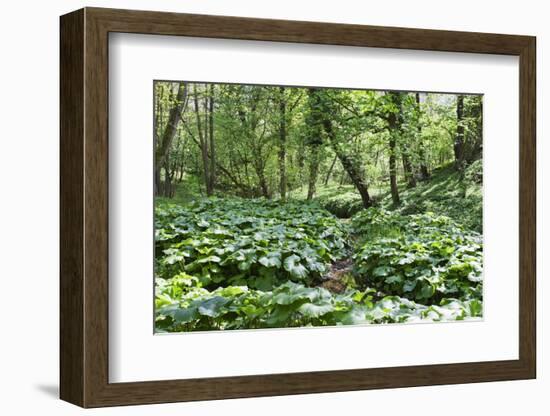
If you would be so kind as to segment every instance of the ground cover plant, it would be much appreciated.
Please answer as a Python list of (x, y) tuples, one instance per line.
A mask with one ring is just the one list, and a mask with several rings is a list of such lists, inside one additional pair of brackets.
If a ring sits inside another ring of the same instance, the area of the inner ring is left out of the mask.
[(156, 82), (155, 91), (155, 332), (172, 332), (451, 321), (478, 319), (483, 316), (482, 176), (481, 96), (191, 83), (185, 82)]

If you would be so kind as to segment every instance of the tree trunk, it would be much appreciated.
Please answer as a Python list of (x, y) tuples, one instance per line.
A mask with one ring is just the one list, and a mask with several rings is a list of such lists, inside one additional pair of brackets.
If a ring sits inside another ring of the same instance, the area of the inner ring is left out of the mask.
[[(420, 171), (422, 180), (426, 180), (429, 179), (430, 175), (426, 164), (423, 162), (420, 166)], [(424, 158), (424, 152), (421, 152), (420, 156), (423, 160)]]
[(180, 82), (178, 88), (175, 105), (170, 110), (168, 121), (164, 130), (156, 147), (155, 156), (155, 190), (157, 195), (159, 195), (161, 186), (160, 179), (160, 171), (168, 156), (172, 142), (177, 132), (179, 120), (182, 112), (184, 108), (187, 97), (187, 91), (188, 89), (186, 83)]
[(165, 161), (164, 168), (164, 175), (163, 192), (163, 196), (171, 198), (174, 195), (172, 181), (172, 173), (170, 170), (168, 161)]
[(318, 175), (319, 167), (319, 145), (312, 145), (309, 166), (309, 175), (308, 186), (307, 201), (312, 200), (315, 194), (316, 190), (316, 184)]
[(328, 171), (324, 181), (324, 185), (327, 186), (331, 176), (337, 160), (338, 158), (336, 154), (335, 156)]
[(323, 127), (330, 141), (332, 147), (345, 170), (359, 193), (361, 197), (364, 208), (368, 208), (373, 205), (369, 194), (367, 185), (360, 171), (349, 157), (341, 150), (330, 119), (328, 118), (324, 118), (323, 123)]
[(213, 192), (215, 187), (216, 181), (216, 153), (215, 149), (214, 128), (214, 84), (211, 84), (210, 88), (209, 103), (209, 128), (210, 150), (210, 187), (210, 196)]
[(455, 166), (457, 170), (463, 170), (464, 152), (464, 127), (463, 123), (464, 101), (464, 95), (457, 95), (457, 109), (456, 107), (457, 122), (456, 135), (454, 144)]
[(402, 157), (404, 173), (405, 179), (407, 183), (407, 188), (412, 188), (416, 187), (416, 181), (413, 170), (412, 171), (412, 166), (405, 149), (403, 149), (402, 152)]
[(269, 189), (265, 175), (265, 173), (263, 169), (257, 169), (257, 174), (259, 181), (261, 192), (262, 192), (262, 196), (268, 199), (270, 198)]
[[(466, 163), (470, 163), (481, 158), (483, 153), (482, 132), (483, 104), (481, 97), (477, 97), (476, 99), (478, 106), (471, 106), (469, 116), (475, 118), (476, 121), (475, 126), (475, 131), (474, 128), (471, 135), (472, 137), (472, 141), (471, 148), (468, 154), (465, 158)], [(472, 104), (476, 104), (473, 101)]]
[[(258, 179), (261, 195), (266, 198), (270, 199), (271, 195), (270, 193), (267, 179), (265, 175), (266, 160), (262, 159), (261, 149), (254, 144), (252, 147), (253, 158), (252, 163), (255, 172)], [(253, 132), (249, 132), (249, 134), (253, 135)]]
[[(400, 126), (400, 114), (394, 111), (388, 114), (389, 140), (389, 166), (390, 188), (392, 199), (394, 205), (399, 205), (400, 203), (399, 193), (397, 184), (396, 159), (396, 139)], [(389, 93), (394, 103), (398, 104), (397, 107), (400, 108), (398, 101), (400, 100), (399, 93)]]
[(197, 91), (196, 84), (193, 84), (194, 96), (194, 107), (195, 111), (197, 128), (199, 139), (199, 146), (201, 153), (203, 168), (203, 177), (205, 185), (205, 189), (207, 196), (211, 195), (210, 181), (209, 166), (208, 147), (208, 143), (206, 135), (207, 133), (206, 129), (207, 128), (203, 129), (203, 123), (201, 120), (199, 105), (199, 100)]
[(280, 95), (279, 108), (279, 150), (278, 154), (279, 172), (279, 191), (281, 200), (285, 201), (286, 199), (287, 182), (286, 173), (286, 138), (287, 134), (286, 115), (285, 87), (280, 87), (279, 91)]
[(390, 183), (390, 187), (392, 199), (394, 205), (399, 205), (400, 203), (399, 193), (397, 184), (396, 165), (395, 147), (396, 145), (395, 135), (392, 133), (390, 133), (389, 146), (389, 152), (390, 150), (389, 159), (389, 167)]
[[(414, 174), (413, 168), (409, 157), (411, 145), (410, 141), (405, 142), (404, 140), (400, 140), (400, 147), (403, 165), (404, 178), (407, 184), (407, 188), (411, 188), (416, 187), (416, 180)], [(404, 117), (403, 102), (402, 97), (399, 97), (399, 105), (398, 124), (399, 129), (403, 122)]]
[(347, 173), (345, 169), (344, 169), (341, 174), (339, 182), (339, 185), (342, 186), (344, 185), (346, 181), (346, 177)]
[[(429, 173), (428, 168), (426, 162), (426, 157), (424, 144), (421, 137), (422, 127), (420, 123), (418, 123), (419, 145), (420, 170), (422, 180), (426, 180), (429, 179)], [(420, 118), (421, 111), (420, 100), (420, 94), (416, 93), (415, 95), (418, 113)]]
[(154, 174), (154, 192), (155, 196), (159, 196), (162, 195), (162, 191), (161, 174), (160, 170), (161, 169), (156, 166), (155, 165)]
[(182, 151), (182, 156), (179, 164), (178, 165), (178, 171), (177, 182), (180, 183), (183, 181), (184, 171), (185, 164), (184, 163), (184, 151)]
[(306, 120), (309, 123), (308, 134), (306, 141), (307, 146), (309, 149), (308, 165), (309, 171), (308, 181), (307, 200), (311, 200), (314, 196), (316, 191), (316, 185), (318, 176), (320, 159), (320, 147), (322, 144), (322, 136), (323, 122), (326, 117), (326, 113), (322, 109), (323, 106), (317, 89), (309, 89), (308, 96), (309, 111)]
[(310, 97), (315, 100), (316, 107), (319, 108), (318, 112), (322, 127), (329, 140), (331, 146), (336, 155), (359, 193), (361, 197), (364, 208), (368, 208), (373, 205), (369, 194), (367, 185), (360, 169), (354, 162), (341, 148), (330, 117), (333, 116), (334, 112), (330, 105), (321, 97), (320, 97), (317, 89), (310, 89)]

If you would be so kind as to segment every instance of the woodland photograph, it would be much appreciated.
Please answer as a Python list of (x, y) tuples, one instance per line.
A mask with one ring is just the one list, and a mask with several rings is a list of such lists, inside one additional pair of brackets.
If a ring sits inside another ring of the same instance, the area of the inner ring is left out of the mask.
[(198, 331), (462, 321), (483, 319), (483, 95), (468, 94), (211, 83), (180, 81), (155, 81), (153, 109), (155, 264), (155, 333), (178, 333)]

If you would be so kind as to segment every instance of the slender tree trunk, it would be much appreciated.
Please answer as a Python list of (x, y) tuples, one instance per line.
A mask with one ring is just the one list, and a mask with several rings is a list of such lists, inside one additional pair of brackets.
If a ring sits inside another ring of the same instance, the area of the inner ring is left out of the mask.
[(321, 100), (317, 89), (310, 89), (308, 94), (309, 112), (307, 122), (309, 122), (308, 136), (306, 142), (308, 146), (309, 150), (308, 166), (309, 170), (307, 197), (307, 200), (311, 200), (315, 195), (319, 169), (320, 157), (320, 147), (322, 144), (322, 136), (323, 122), (326, 117), (325, 112), (320, 108)]
[(328, 171), (324, 181), (324, 185), (327, 186), (330, 179), (337, 160), (338, 159), (337, 155), (335, 155)]
[[(393, 112), (388, 115), (389, 135), (389, 166), (390, 188), (393, 204), (398, 206), (400, 203), (399, 192), (397, 184), (396, 159), (396, 138), (399, 131), (400, 124), (399, 119), (400, 115), (396, 112)], [(400, 100), (399, 93), (389, 93), (391, 96), (394, 103), (399, 100)]]
[(310, 97), (314, 99), (315, 105), (318, 109), (319, 117), (321, 122), (322, 128), (327, 136), (332, 148), (360, 195), (365, 208), (372, 206), (372, 201), (369, 193), (367, 184), (360, 169), (348, 155), (342, 149), (339, 142), (330, 117), (332, 116), (333, 112), (329, 105), (318, 94), (318, 90), (314, 89), (310, 89)]
[[(258, 179), (261, 195), (266, 198), (270, 199), (271, 196), (267, 179), (265, 175), (265, 171), (266, 163), (262, 156), (261, 148), (256, 145), (252, 139), (252, 152), (253, 158), (252, 163), (255, 172)], [(248, 134), (253, 135), (255, 131), (252, 131)]]
[(339, 182), (340, 187), (341, 186), (343, 186), (346, 180), (346, 177), (347, 173), (345, 169), (344, 169), (341, 174)]
[[(421, 136), (422, 128), (420, 123), (418, 123), (419, 147), (420, 169), (421, 176), (423, 180), (427, 180), (430, 176), (426, 162), (426, 154), (424, 144)], [(420, 98), (420, 93), (415, 94), (417, 109), (420, 118), (421, 111)]]
[(205, 189), (207, 196), (211, 195), (210, 182), (209, 166), (208, 149), (208, 141), (206, 136), (207, 132), (205, 127), (203, 130), (203, 122), (201, 121), (199, 100), (197, 91), (196, 84), (193, 84), (194, 94), (194, 107), (195, 111), (197, 128), (199, 139), (199, 146), (201, 153), (203, 169), (203, 177), (205, 185)]
[(160, 148), (161, 144), (162, 131), (161, 130), (161, 123), (164, 118), (164, 107), (160, 104), (164, 97), (165, 88), (164, 88), (163, 84), (159, 84), (158, 89), (159, 90), (155, 89), (156, 108), (155, 109), (155, 128), (154, 126), (155, 134), (155, 149), (154, 172), (154, 195), (161, 195), (161, 167), (157, 161), (157, 152)]
[(410, 188), (416, 187), (416, 181), (413, 170), (412, 171), (412, 166), (405, 149), (403, 149), (402, 152), (402, 157), (404, 173), (405, 178), (407, 183), (407, 187)]
[(213, 192), (215, 187), (216, 181), (216, 153), (215, 149), (214, 126), (214, 97), (215, 89), (214, 84), (210, 84), (209, 107), (209, 128), (210, 150), (210, 196)]
[(483, 113), (483, 104), (482, 99), (483, 98), (479, 97), (479, 108), (472, 108), (472, 116), (476, 118), (476, 128), (473, 134), (473, 141), (472, 148), (466, 160), (469, 163), (481, 158), (483, 151), (482, 133), (482, 129), (483, 121), (482, 123)]
[[(411, 143), (401, 140), (400, 147), (403, 165), (404, 177), (407, 184), (407, 188), (411, 188), (416, 187), (416, 180), (414, 174), (413, 168), (409, 157), (411, 145)], [(398, 126), (401, 127), (404, 118), (403, 101), (402, 97), (399, 97), (399, 105)]]
[(316, 184), (318, 176), (319, 166), (319, 145), (312, 145), (311, 152), (309, 164), (309, 175), (308, 186), (307, 201), (312, 200), (315, 194), (316, 190)]
[(157, 143), (155, 154), (155, 186), (157, 194), (159, 196), (161, 187), (160, 180), (160, 168), (164, 165), (169, 153), (172, 142), (177, 132), (178, 124), (186, 102), (188, 89), (186, 83), (180, 82), (178, 88), (175, 105), (170, 110), (168, 121), (166, 126), (160, 137), (159, 143)]
[(171, 173), (168, 161), (165, 161), (164, 166), (164, 175), (163, 192), (163, 196), (168, 197), (172, 197), (173, 195), (172, 182), (172, 173)]
[(324, 118), (323, 123), (323, 127), (330, 141), (332, 147), (345, 170), (359, 193), (361, 197), (364, 208), (368, 208), (372, 205), (372, 201), (368, 191), (368, 187), (360, 171), (349, 157), (344, 153), (340, 147), (330, 119), (328, 118)]
[(269, 199), (270, 197), (269, 189), (265, 175), (264, 169), (262, 168), (261, 168), (256, 169), (256, 170), (259, 181), (261, 193), (262, 193), (262, 196)]
[(464, 127), (463, 123), (464, 101), (464, 95), (457, 95), (457, 105), (456, 109), (457, 121), (456, 135), (454, 144), (455, 166), (457, 170), (463, 170), (464, 154)]
[[(428, 168), (425, 162), (422, 162), (420, 166), (420, 171), (422, 180), (426, 180), (429, 179), (430, 176)], [(423, 160), (425, 160), (425, 154), (422, 149), (419, 157)]]
[(279, 170), (279, 191), (281, 200), (285, 201), (286, 199), (287, 182), (286, 173), (286, 138), (287, 134), (286, 115), (285, 87), (280, 87), (279, 91), (280, 95), (279, 108), (279, 150), (278, 154)]
[(205, 185), (207, 197), (213, 194), (212, 182), (211, 161), (210, 155), (211, 153), (210, 144), (210, 120), (209, 106), (210, 100), (208, 88), (208, 84), (204, 84), (203, 110), (204, 118), (204, 145), (206, 149), (206, 158), (205, 162), (207, 165), (205, 172)]
[(396, 157), (395, 152), (396, 142), (394, 134), (390, 133), (389, 146), (389, 152), (390, 150), (389, 159), (389, 167), (390, 183), (390, 187), (392, 199), (394, 205), (399, 205), (400, 203), (399, 193), (397, 184), (396, 165)]
[(185, 164), (185, 150), (182, 145), (182, 152), (180, 160), (178, 166), (178, 171), (177, 182), (180, 183), (183, 181), (184, 172)]
[(155, 165), (154, 174), (154, 192), (156, 196), (164, 195), (163, 194), (163, 192), (161, 178), (161, 169), (156, 166)]

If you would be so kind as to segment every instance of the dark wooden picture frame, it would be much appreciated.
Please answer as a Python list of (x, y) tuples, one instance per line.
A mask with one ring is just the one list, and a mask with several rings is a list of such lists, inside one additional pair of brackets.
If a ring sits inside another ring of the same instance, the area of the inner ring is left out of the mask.
[[(385, 388), (527, 379), (536, 378), (536, 257), (536, 170), (535, 166), (536, 88), (536, 42), (535, 37), (336, 24), (92, 8), (86, 8), (61, 16), (61, 51), (60, 132), (61, 136), (60, 199), (60, 395), (62, 399), (83, 407), (91, 407), (344, 391)], [(348, 370), (124, 383), (108, 383), (108, 118), (108, 36), (110, 32), (305, 43), (509, 55), (519, 56), (520, 75), (519, 136), (520, 175), (519, 194), (519, 359), (515, 360)]]

